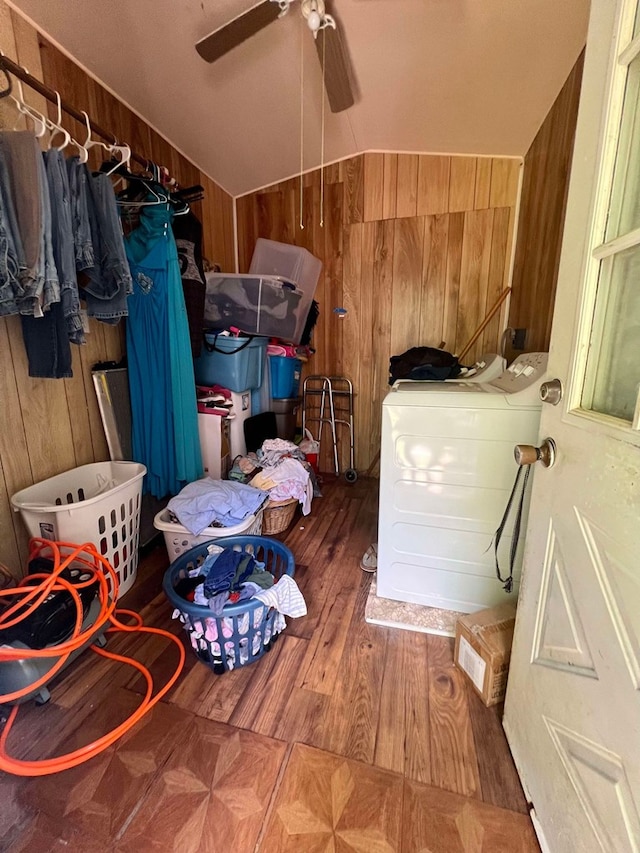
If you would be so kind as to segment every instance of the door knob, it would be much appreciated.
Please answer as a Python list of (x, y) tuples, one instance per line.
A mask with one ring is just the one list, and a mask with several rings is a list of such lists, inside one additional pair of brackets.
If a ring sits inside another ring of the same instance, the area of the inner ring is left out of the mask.
[(546, 381), (541, 384), (539, 393), (541, 401), (555, 406), (561, 401), (563, 394), (563, 388), (561, 380), (557, 378)]
[(530, 465), (540, 461), (545, 468), (551, 467), (555, 463), (556, 450), (556, 446), (553, 438), (546, 438), (539, 447), (523, 444), (519, 444), (514, 447), (514, 457), (517, 464), (521, 466)]

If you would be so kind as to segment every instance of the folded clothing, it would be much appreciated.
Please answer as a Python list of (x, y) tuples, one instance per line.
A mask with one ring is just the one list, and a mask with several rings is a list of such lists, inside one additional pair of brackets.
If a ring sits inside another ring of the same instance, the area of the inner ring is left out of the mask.
[(255, 514), (269, 495), (262, 490), (234, 481), (213, 480), (209, 478), (204, 478), (186, 485), (180, 493), (169, 501), (168, 509), (175, 514), (181, 524), (194, 535), (200, 535), (205, 528), (216, 522), (225, 527), (239, 526), (250, 514)]

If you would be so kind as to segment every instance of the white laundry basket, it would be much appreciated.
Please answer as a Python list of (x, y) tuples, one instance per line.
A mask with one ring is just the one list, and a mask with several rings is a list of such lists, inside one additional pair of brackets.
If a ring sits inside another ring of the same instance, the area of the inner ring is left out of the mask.
[(241, 524), (231, 527), (206, 527), (200, 535), (194, 535), (179, 523), (172, 522), (170, 511), (165, 508), (155, 515), (154, 522), (154, 527), (163, 533), (169, 559), (172, 563), (178, 556), (192, 548), (216, 538), (243, 535), (261, 535), (263, 520), (263, 509), (261, 508), (254, 514), (247, 516)]
[(30, 536), (78, 544), (90, 541), (115, 570), (119, 581), (119, 597), (128, 591), (135, 581), (137, 570), (142, 479), (146, 472), (146, 467), (138, 462), (112, 461), (83, 465), (25, 488), (11, 497), (14, 510), (19, 511)]

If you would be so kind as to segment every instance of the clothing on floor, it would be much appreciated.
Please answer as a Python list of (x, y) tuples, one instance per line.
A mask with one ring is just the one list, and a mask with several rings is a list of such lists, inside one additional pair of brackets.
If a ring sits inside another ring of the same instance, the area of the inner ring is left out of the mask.
[(169, 494), (176, 495), (184, 485), (202, 477), (203, 471), (198, 429), (195, 385), (184, 299), (174, 238), (170, 228), (171, 213), (162, 206), (149, 206), (141, 210), (139, 227), (126, 239), (126, 249), (133, 279), (133, 292), (128, 299), (129, 318), (126, 331), (129, 381), (132, 410), (133, 458), (147, 466), (144, 489), (159, 498)]
[(228, 528), (242, 523), (248, 515), (255, 514), (269, 496), (266, 492), (238, 482), (218, 480), (203, 478), (184, 487), (177, 496), (171, 499), (168, 504), (168, 509), (176, 515), (182, 525), (194, 535), (198, 535), (213, 522), (218, 521)]

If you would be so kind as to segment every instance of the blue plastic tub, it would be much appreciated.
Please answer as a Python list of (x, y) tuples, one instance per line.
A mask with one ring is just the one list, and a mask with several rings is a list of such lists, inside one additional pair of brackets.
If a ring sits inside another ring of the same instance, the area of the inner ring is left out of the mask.
[(197, 657), (217, 674), (247, 665), (260, 658), (270, 647), (278, 636), (274, 631), (275, 609), (266, 607), (260, 601), (251, 599), (234, 604), (225, 605), (221, 617), (216, 617), (208, 607), (197, 605), (182, 598), (175, 590), (176, 582), (187, 577), (190, 570), (202, 564), (207, 556), (207, 545), (212, 544), (252, 553), (258, 561), (265, 562), (265, 568), (273, 574), (276, 580), (284, 574), (293, 576), (295, 571), (295, 561), (290, 549), (277, 540), (262, 536), (239, 535), (219, 538), (198, 545), (180, 555), (168, 568), (163, 579), (163, 589), (166, 596), (177, 611)]
[(263, 366), (268, 339), (264, 337), (241, 336), (235, 337), (223, 336), (215, 332), (205, 332), (203, 349), (200, 356), (194, 360), (194, 369), (196, 384), (209, 386), (217, 384), (237, 393), (261, 387), (263, 373)]
[(296, 358), (273, 355), (269, 356), (271, 387), (271, 397), (274, 399), (286, 399), (298, 397), (299, 386), (302, 367), (302, 362)]

